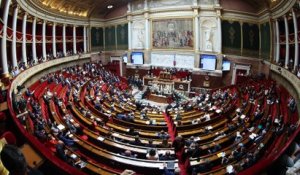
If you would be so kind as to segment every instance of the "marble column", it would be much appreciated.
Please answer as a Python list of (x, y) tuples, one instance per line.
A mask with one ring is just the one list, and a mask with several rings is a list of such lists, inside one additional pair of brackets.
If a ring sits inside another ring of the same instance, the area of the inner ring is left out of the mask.
[(221, 53), (222, 53), (222, 27), (221, 20), (221, 16), (218, 16), (217, 19), (217, 24), (218, 26), (217, 31), (218, 41), (219, 39), (218, 48), (218, 52)]
[(145, 39), (145, 48), (146, 50), (150, 50), (150, 27), (149, 22), (150, 24), (149, 19), (149, 14), (147, 13), (143, 14), (145, 15), (145, 36), (146, 34)]
[(56, 44), (56, 23), (53, 23), (52, 30), (52, 45), (53, 57), (57, 57)]
[(13, 29), (13, 34), (12, 49), (12, 62), (13, 68), (18, 67), (17, 58), (16, 40), (17, 39), (16, 35), (17, 29), (17, 21), (19, 6), (18, 6), (14, 9), (13, 18), (13, 27), (12, 31)]
[(286, 14), (284, 17), (285, 31), (286, 47), (285, 63), (285, 68), (288, 68), (289, 58), (289, 31), (288, 24), (288, 20), (286, 16)]
[(148, 50), (150, 49), (150, 24), (149, 20), (148, 5), (148, 1), (146, 0), (144, 0), (144, 8), (145, 14), (144, 12), (145, 24), (145, 36), (146, 34), (145, 39), (145, 49)]
[[(130, 15), (127, 16), (128, 24), (128, 50), (131, 51), (132, 49), (132, 16)], [(130, 14), (132, 9), (131, 8), (131, 3), (130, 1), (127, 5), (127, 14)]]
[(87, 51), (87, 28), (85, 25), (83, 28), (83, 43), (84, 47), (83, 45), (84, 49), (84, 53), (88, 52)]
[(279, 23), (277, 19), (276, 19), (275, 23), (276, 29), (276, 63), (279, 63), (280, 57), (280, 38)]
[(47, 58), (46, 43), (46, 22), (44, 19), (42, 26), (42, 51), (43, 59), (46, 59)]
[(76, 27), (74, 24), (73, 29), (73, 53), (76, 54), (77, 54), (76, 41)]
[(199, 22), (198, 9), (194, 9), (194, 17), (195, 25), (194, 29), (195, 31), (195, 51), (198, 52), (199, 50), (200, 37), (199, 34)]
[(37, 20), (35, 16), (32, 23), (32, 57), (33, 57), (32, 59), (34, 60), (34, 64), (37, 64), (38, 62), (36, 52), (36, 20)]
[(295, 41), (295, 51), (294, 62), (294, 66), (293, 68), (296, 72), (299, 62), (299, 45), (298, 41), (299, 43), (298, 38), (298, 28), (297, 17), (294, 10), (292, 10), (293, 21), (294, 25)]
[(64, 23), (63, 28), (63, 52), (64, 56), (67, 56), (66, 42), (66, 26)]
[(5, 5), (4, 7), (3, 16), (2, 21), (3, 19), (3, 33), (1, 43), (1, 52), (2, 60), (1, 58), (2, 68), (2, 74), (7, 77), (9, 74), (7, 59), (7, 27), (8, 17), (9, 9), (11, 2), (11, 0), (7, 0)]
[(22, 60), (24, 63), (26, 67), (27, 65), (27, 50), (26, 43), (27, 43), (26, 39), (26, 35), (27, 19), (27, 13), (25, 13), (23, 17), (22, 30), (22, 36), (23, 40), (22, 41)]
[(132, 22), (130, 18), (128, 21), (128, 50), (132, 50)]

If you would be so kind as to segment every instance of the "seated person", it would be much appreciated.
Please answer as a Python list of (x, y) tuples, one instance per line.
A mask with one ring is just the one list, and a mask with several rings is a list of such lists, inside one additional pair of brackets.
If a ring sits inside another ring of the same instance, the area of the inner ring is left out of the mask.
[(158, 154), (156, 150), (152, 148), (148, 151), (148, 152), (146, 156), (147, 159), (150, 160), (158, 160), (159, 156), (158, 158)]
[(121, 154), (127, 157), (129, 157), (136, 158), (137, 156), (138, 155), (134, 154), (129, 150), (125, 150), (125, 152)]
[(156, 135), (161, 139), (168, 139), (169, 138), (169, 134), (163, 130), (162, 130)]
[(53, 97), (53, 93), (51, 92), (49, 88), (47, 88), (47, 90), (45, 94), (47, 97), (51, 99)]
[(27, 97), (29, 97), (33, 96), (33, 95), (35, 91), (32, 91), (28, 88), (27, 88), (25, 93)]
[(176, 158), (172, 155), (171, 154), (169, 150), (164, 153), (166, 154), (161, 155), (159, 158), (159, 160), (164, 160), (165, 161), (169, 160), (173, 160)]
[(132, 127), (130, 128), (129, 129), (128, 134), (131, 135), (135, 136), (140, 134), (139, 133), (138, 131), (134, 131), (136, 130)]
[(65, 134), (62, 132), (58, 134), (58, 138), (64, 142), (64, 144), (66, 144), (68, 146), (72, 146), (74, 145), (76, 141), (79, 141), (76, 139), (71, 138), (74, 136), (69, 132), (68, 132)]
[(131, 141), (131, 144), (138, 145), (140, 146), (143, 145), (138, 135), (136, 136), (134, 141)]
[(7, 144), (5, 139), (3, 137), (0, 141), (0, 149), (1, 155), (0, 168), (0, 174), (3, 175), (25, 175), (29, 174), (42, 175), (42, 173), (40, 171), (31, 169), (28, 168), (27, 165), (25, 157), (21, 151), (21, 150), (16, 147), (17, 146)]

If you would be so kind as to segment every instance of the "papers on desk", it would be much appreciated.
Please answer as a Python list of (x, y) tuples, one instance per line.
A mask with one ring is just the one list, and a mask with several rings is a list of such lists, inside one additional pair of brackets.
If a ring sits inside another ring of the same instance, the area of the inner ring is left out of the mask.
[(156, 120), (152, 120), (152, 124), (155, 125), (156, 124)]
[(246, 116), (244, 114), (239, 117), (242, 119), (244, 119)]
[(226, 153), (225, 152), (221, 152), (216, 155), (220, 158), (221, 157), (225, 157)]
[(78, 158), (77, 157), (77, 155), (73, 154), (71, 154), (70, 157), (74, 159)]
[(200, 141), (202, 139), (200, 137), (196, 137), (195, 136), (194, 141)]
[(61, 124), (60, 124), (56, 127), (60, 130), (64, 130), (65, 128), (65, 126)]
[(87, 164), (87, 163), (82, 161), (77, 165), (81, 168), (84, 168)]
[(253, 138), (254, 140), (256, 136), (257, 138), (257, 134), (253, 133), (249, 135), (249, 138), (253, 140)]
[(117, 133), (113, 133), (112, 136), (117, 137), (120, 135)]
[(100, 136), (96, 138), (98, 139), (97, 140), (101, 141), (105, 141), (103, 140), (106, 139)]
[(206, 129), (209, 130), (213, 129), (213, 127), (211, 126), (207, 126)]
[(164, 155), (165, 154), (167, 150), (159, 150), (157, 151), (159, 155)]
[(229, 173), (234, 173), (234, 169), (232, 165), (228, 165), (226, 168), (226, 172)]
[(222, 110), (218, 109), (216, 111), (217, 115), (218, 114), (222, 112)]

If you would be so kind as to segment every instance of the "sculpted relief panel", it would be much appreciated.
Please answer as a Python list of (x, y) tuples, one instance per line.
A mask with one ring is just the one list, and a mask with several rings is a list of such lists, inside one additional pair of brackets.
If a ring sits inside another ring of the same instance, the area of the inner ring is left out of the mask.
[(150, 8), (166, 7), (175, 6), (188, 5), (192, 5), (194, 0), (150, 0), (149, 3), (150, 4)]
[(132, 25), (132, 48), (135, 49), (144, 49), (145, 45), (145, 25), (144, 21), (134, 21)]
[(200, 23), (200, 32), (201, 30), (200, 37), (200, 47), (201, 51), (216, 52), (218, 52), (220, 48), (217, 48), (219, 39), (217, 33), (217, 20), (214, 18), (204, 18), (206, 19), (202, 19)]

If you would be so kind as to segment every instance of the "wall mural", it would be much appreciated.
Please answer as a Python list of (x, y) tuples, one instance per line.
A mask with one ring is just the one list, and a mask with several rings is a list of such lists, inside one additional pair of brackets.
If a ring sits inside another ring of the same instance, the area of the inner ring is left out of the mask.
[(145, 25), (144, 21), (133, 21), (132, 28), (132, 48), (135, 49), (144, 49), (145, 45)]
[(257, 57), (258, 59), (259, 51), (259, 28), (257, 24), (245, 23), (243, 23), (243, 56)]
[(152, 47), (155, 49), (193, 49), (194, 38), (193, 33), (193, 19), (169, 19), (167, 20), (160, 20), (152, 21)]
[(128, 48), (128, 24), (120, 24), (122, 25), (117, 25), (117, 50), (127, 50)]
[(92, 51), (98, 51), (102, 49), (103, 49), (104, 45), (103, 32), (103, 28), (93, 27), (91, 29), (91, 43)]

